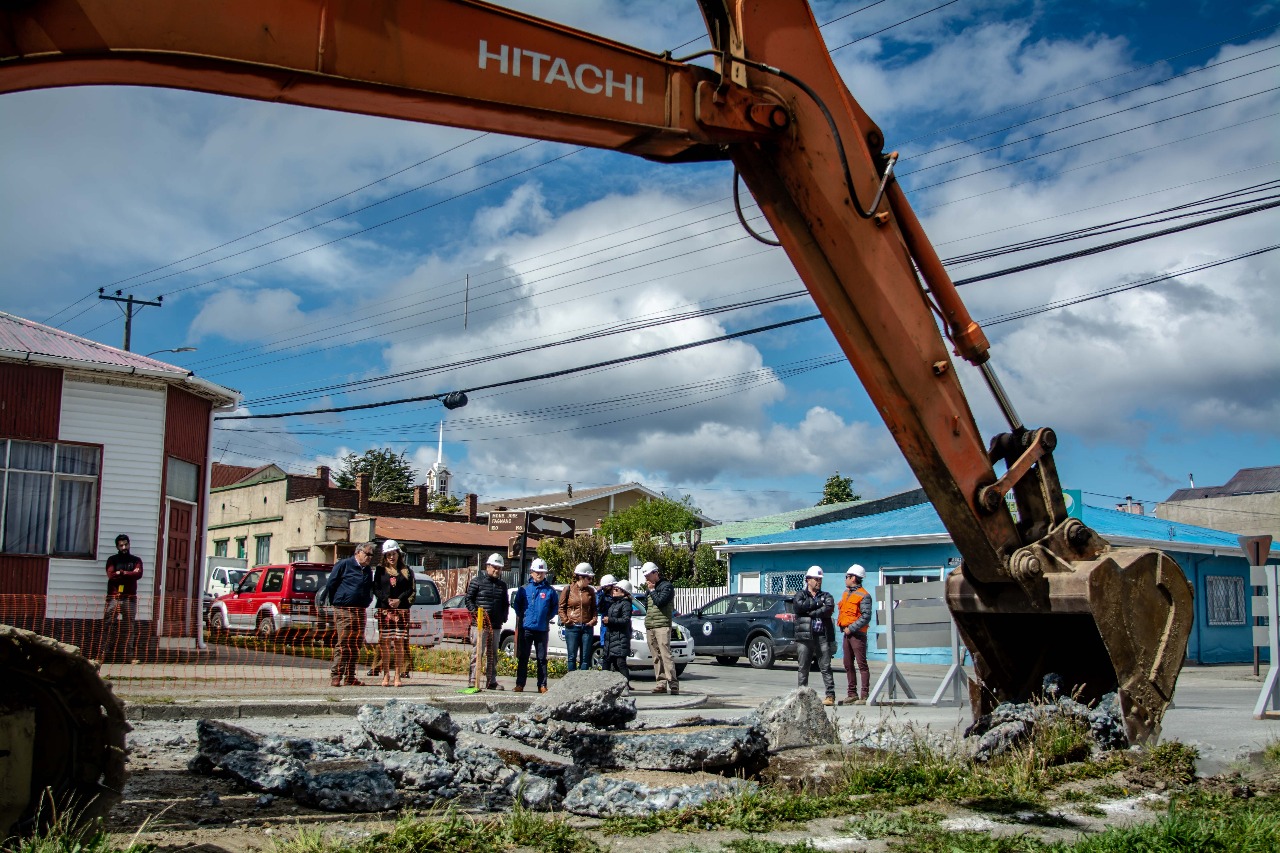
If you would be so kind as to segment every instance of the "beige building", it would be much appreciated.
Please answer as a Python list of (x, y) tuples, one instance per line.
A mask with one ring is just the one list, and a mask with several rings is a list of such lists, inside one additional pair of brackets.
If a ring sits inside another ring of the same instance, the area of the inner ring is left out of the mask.
[(1163, 519), (1246, 535), (1270, 535), (1280, 544), (1280, 465), (1241, 469), (1225, 485), (1179, 489), (1155, 507), (1155, 515)]
[[(215, 464), (212, 482), (233, 481), (211, 489), (208, 532), (208, 554), (245, 558), (250, 566), (294, 562), (332, 563), (353, 553), (354, 545), (374, 533), (378, 518), (422, 519), (446, 523), (444, 529), (456, 527), (465, 547), (460, 550), (470, 555), (473, 536), (468, 528), (482, 526), (486, 520), (476, 514), (476, 495), (466, 496), (463, 514), (431, 512), (428, 486), (417, 486), (411, 503), (394, 503), (370, 500), (367, 476), (358, 476), (355, 490), (333, 487), (328, 467), (318, 467), (315, 476), (288, 474), (275, 465), (264, 466), (234, 479), (245, 470)], [(414, 565), (428, 565), (438, 557), (432, 547), (445, 543), (404, 543), (407, 555)], [(450, 537), (439, 533), (434, 538), (447, 541)]]
[[(638, 483), (631, 483), (588, 489), (574, 489), (571, 485), (563, 492), (531, 496), (510, 498), (479, 504), (479, 511), (483, 516), (493, 511), (535, 511), (556, 517), (573, 519), (577, 533), (583, 533), (598, 527), (600, 522), (614, 512), (621, 512), (639, 503), (661, 498), (662, 495)], [(705, 516), (699, 516), (705, 526), (716, 524), (715, 520)]]

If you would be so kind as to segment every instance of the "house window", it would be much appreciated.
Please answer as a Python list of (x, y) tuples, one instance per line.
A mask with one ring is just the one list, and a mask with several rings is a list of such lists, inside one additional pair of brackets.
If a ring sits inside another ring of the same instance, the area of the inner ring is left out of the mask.
[(936, 566), (904, 567), (896, 567), (886, 566), (879, 569), (881, 584), (887, 585), (928, 582), (942, 580), (945, 576), (946, 572), (945, 568)]
[(246, 537), (238, 537), (236, 540), (237, 558), (242, 559), (246, 557)]
[(305, 549), (292, 549), (287, 551), (288, 562), (292, 563), (303, 562), (307, 562), (309, 555), (309, 549), (303, 548)]
[(35, 442), (0, 439), (0, 501), (3, 522), (0, 526), (0, 551), (7, 553), (42, 554), (93, 559), (96, 555), (96, 534), (100, 486), (101, 446)]
[(190, 503), (196, 503), (198, 499), (199, 483), (199, 469), (197, 465), (172, 457), (168, 457), (166, 469), (166, 496)]
[(768, 594), (783, 595), (793, 595), (805, 587), (805, 572), (784, 572), (763, 574), (761, 578), (761, 585), (762, 591)]
[(228, 548), (229, 540), (225, 539), (220, 540), (215, 540), (214, 545), (214, 556), (223, 557), (228, 556)]
[(255, 536), (255, 565), (262, 565), (270, 562), (270, 549), (271, 535), (263, 535)]
[(447, 554), (439, 554), (439, 568), (446, 570), (467, 568), (474, 564), (470, 555)]
[(1244, 578), (1229, 576), (1206, 576), (1207, 617), (1209, 626), (1242, 626), (1246, 624), (1245, 586)]

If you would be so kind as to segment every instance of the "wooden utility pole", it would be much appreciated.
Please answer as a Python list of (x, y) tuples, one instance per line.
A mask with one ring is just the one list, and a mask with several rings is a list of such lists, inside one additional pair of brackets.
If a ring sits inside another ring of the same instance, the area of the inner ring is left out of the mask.
[(158, 296), (156, 301), (148, 301), (137, 299), (132, 295), (122, 297), (122, 291), (117, 290), (114, 296), (105, 295), (105, 288), (99, 288), (99, 299), (120, 303), (124, 303), (125, 307), (121, 309), (125, 315), (123, 346), (124, 351), (131, 351), (131, 332), (133, 316), (145, 306), (162, 307), (163, 296)]

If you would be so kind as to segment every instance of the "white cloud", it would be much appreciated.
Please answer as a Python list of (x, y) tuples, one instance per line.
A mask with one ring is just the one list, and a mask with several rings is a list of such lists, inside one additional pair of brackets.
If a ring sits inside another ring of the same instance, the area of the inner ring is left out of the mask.
[(191, 324), (190, 336), (197, 341), (213, 334), (230, 341), (243, 342), (268, 340), (282, 329), (296, 328), (307, 321), (306, 315), (299, 309), (300, 297), (291, 291), (280, 289), (262, 289), (254, 291), (223, 290), (206, 300)]

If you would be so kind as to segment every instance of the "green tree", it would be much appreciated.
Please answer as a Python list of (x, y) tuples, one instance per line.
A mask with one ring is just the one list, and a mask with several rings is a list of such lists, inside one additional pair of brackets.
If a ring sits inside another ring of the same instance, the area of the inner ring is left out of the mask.
[(723, 586), (727, 584), (727, 564), (720, 561), (711, 545), (703, 543), (699, 545), (693, 557), (693, 580), (695, 586), (704, 587)]
[(444, 513), (459, 513), (462, 508), (462, 503), (460, 499), (452, 495), (435, 495), (432, 499), (430, 509), (435, 512)]
[(848, 477), (842, 477), (837, 470), (832, 476), (828, 478), (824, 486), (822, 498), (816, 506), (820, 506), (859, 500), (861, 496), (853, 491), (852, 478)]
[(597, 577), (602, 575), (608, 571), (612, 556), (608, 541), (597, 533), (564, 539), (551, 537), (542, 539), (537, 546), (537, 555), (547, 562), (549, 573), (555, 583), (567, 583), (572, 581), (574, 568), (580, 563), (585, 562), (591, 565)]
[(692, 498), (688, 494), (677, 500), (664, 494), (657, 499), (641, 502), (609, 516), (601, 522), (600, 531), (612, 542), (617, 543), (633, 541), (639, 533), (646, 532), (651, 535), (681, 532), (701, 527), (700, 511), (692, 502)]
[(380, 501), (406, 503), (411, 500), (413, 485), (417, 479), (418, 472), (412, 466), (403, 452), (398, 454), (389, 448), (372, 448), (359, 455), (351, 452), (342, 459), (335, 477), (335, 484), (341, 488), (355, 488), (357, 474), (366, 473), (370, 475), (371, 486), (370, 499)]

